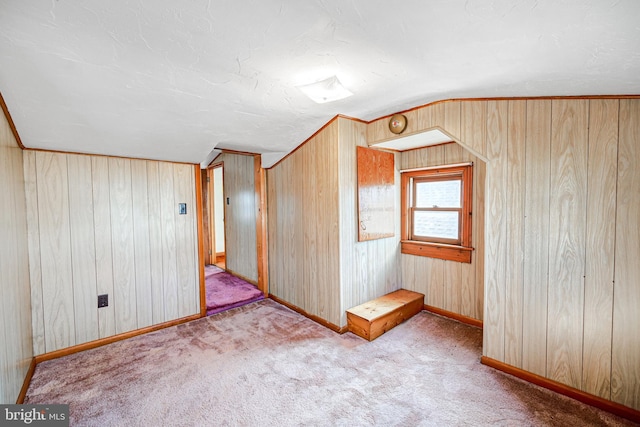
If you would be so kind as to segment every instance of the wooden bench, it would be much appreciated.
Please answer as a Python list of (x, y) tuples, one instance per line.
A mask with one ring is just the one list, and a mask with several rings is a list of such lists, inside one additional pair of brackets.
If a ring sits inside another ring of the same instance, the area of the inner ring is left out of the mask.
[(361, 337), (371, 341), (396, 326), (418, 313), (423, 309), (424, 303), (424, 295), (419, 293), (403, 289), (400, 289), (373, 300), (347, 310), (347, 322), (349, 331)]

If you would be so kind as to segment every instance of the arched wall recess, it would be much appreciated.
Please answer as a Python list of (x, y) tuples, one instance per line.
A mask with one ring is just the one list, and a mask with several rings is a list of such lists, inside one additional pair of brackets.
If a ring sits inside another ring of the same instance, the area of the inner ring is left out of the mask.
[[(640, 100), (627, 97), (562, 98), (457, 100), (431, 104), (405, 113), (408, 123), (402, 137), (438, 127), (479, 158), (486, 160), (485, 260), (483, 292), (483, 360), (497, 362), (632, 409), (640, 410), (640, 396), (635, 391), (640, 380), (640, 349), (629, 333), (640, 325), (640, 296), (632, 278), (640, 274), (637, 262), (637, 228), (628, 217), (619, 214), (638, 204), (631, 195), (639, 183), (638, 174), (627, 174), (626, 165), (640, 160), (637, 142), (640, 134)], [(402, 152), (403, 162), (418, 161), (427, 162), (446, 157), (450, 144)], [(382, 118), (368, 124), (367, 139), (369, 146), (395, 138), (387, 129), (388, 118)], [(403, 282), (407, 283), (411, 274), (438, 274), (441, 266), (436, 263), (411, 271), (403, 257)], [(465, 277), (451, 277), (444, 280), (464, 283)], [(611, 387), (618, 378), (626, 378), (625, 382)], [(635, 325), (630, 329), (620, 325)]]

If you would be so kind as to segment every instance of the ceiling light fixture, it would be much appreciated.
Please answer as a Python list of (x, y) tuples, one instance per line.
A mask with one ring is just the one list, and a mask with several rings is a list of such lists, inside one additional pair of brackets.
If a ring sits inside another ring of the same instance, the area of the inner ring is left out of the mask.
[(354, 94), (345, 88), (344, 88), (336, 76), (331, 77), (311, 84), (298, 86), (296, 87), (310, 98), (310, 99), (319, 104), (331, 102), (346, 98)]

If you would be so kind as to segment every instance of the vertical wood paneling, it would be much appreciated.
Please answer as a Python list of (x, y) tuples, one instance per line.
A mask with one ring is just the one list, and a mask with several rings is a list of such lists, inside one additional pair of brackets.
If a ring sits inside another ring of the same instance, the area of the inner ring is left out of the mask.
[(304, 264), (303, 249), (304, 239), (303, 222), (299, 218), (303, 214), (302, 205), (303, 201), (302, 186), (302, 152), (296, 152), (291, 157), (291, 161), (284, 161), (277, 167), (268, 171), (269, 176), (275, 176), (273, 180), (268, 177), (268, 185), (273, 186), (272, 193), (276, 196), (269, 199), (269, 219), (271, 223), (269, 230), (269, 242), (282, 248), (282, 250), (270, 252), (270, 265), (277, 266), (276, 276), (270, 278), (270, 288), (272, 293), (299, 307), (304, 307), (303, 292), (304, 287), (302, 279)]
[(490, 135), (487, 135), (487, 127), (491, 119), (487, 115), (488, 103), (496, 101), (471, 101), (471, 102), (461, 102), (461, 122), (460, 141), (464, 143), (470, 151), (476, 155), (483, 156), (487, 155), (487, 142), (485, 139)]
[(147, 162), (140, 160), (131, 160), (132, 190), (133, 209), (134, 251), (135, 268), (136, 298), (137, 328), (142, 328), (153, 324), (153, 302), (151, 261), (150, 248), (150, 225), (152, 221), (149, 206)]
[[(303, 174), (303, 152), (296, 153), (296, 158), (282, 165), (282, 175), (281, 188), (285, 188), (284, 199), (282, 206), (282, 221), (279, 221), (279, 233), (283, 233), (284, 250), (283, 254), (285, 258), (280, 260), (286, 281), (281, 285), (286, 289), (283, 295), (289, 295), (290, 299), (296, 306), (304, 307), (305, 284), (304, 277), (305, 260), (304, 255), (304, 222), (297, 219), (304, 215)], [(286, 232), (290, 228), (290, 233)]]
[[(522, 339), (523, 343), (522, 368), (538, 375), (546, 376), (547, 296), (548, 278), (549, 218), (549, 193), (551, 122), (551, 101), (543, 100), (527, 101), (527, 114), (525, 152), (526, 161), (525, 174), (525, 217), (524, 221), (525, 233), (525, 251), (523, 292), (524, 296), (523, 319), (524, 318)], [(487, 306), (485, 313), (498, 308)]]
[[(485, 310), (484, 325), (483, 354), (494, 359), (503, 360), (504, 356), (504, 324), (506, 257), (506, 242), (504, 238), (506, 234), (507, 183), (508, 177), (507, 173), (508, 103), (495, 101), (489, 101), (486, 106), (487, 116), (486, 135), (487, 143), (487, 156), (490, 161), (490, 167), (487, 171), (487, 188), (486, 201), (487, 205), (485, 245), (486, 255), (491, 263), (491, 268), (485, 272), (485, 305), (491, 309)], [(478, 142), (475, 147), (481, 147)], [(474, 116), (478, 114), (474, 111)]]
[(620, 129), (618, 159), (617, 202), (615, 256), (615, 281), (612, 344), (612, 363), (611, 398), (616, 402), (640, 410), (640, 287), (639, 283), (640, 271), (640, 226), (640, 149), (640, 100), (620, 100)]
[(75, 328), (73, 298), (71, 259), (68, 188), (66, 156), (61, 154), (41, 152), (36, 155), (36, 164), (38, 187), (38, 199), (41, 259), (42, 272), (43, 299), (46, 303), (44, 307), (45, 343), (47, 351), (73, 345), (75, 341)]
[(184, 232), (189, 235), (187, 243), (191, 245), (191, 250), (187, 249), (191, 256), (187, 261), (192, 267), (191, 275), (189, 276), (193, 278), (193, 282), (187, 286), (185, 293), (190, 296), (193, 306), (193, 310), (190, 314), (197, 314), (201, 309), (201, 301), (204, 301), (204, 296), (201, 297), (201, 276), (204, 272), (200, 262), (201, 253), (199, 244), (198, 219), (198, 215), (196, 211), (198, 204), (198, 194), (197, 196), (198, 187), (195, 180), (198, 172), (200, 171), (200, 166), (196, 164), (189, 167), (191, 171), (191, 178), (185, 175), (185, 181), (183, 184), (184, 190), (189, 198), (189, 204), (195, 208), (192, 209), (191, 222), (186, 225)]
[[(92, 165), (92, 179), (94, 210), (94, 230), (96, 261), (96, 285), (98, 295), (108, 294), (112, 302), (114, 293), (111, 227), (108, 157), (91, 157)], [(99, 337), (103, 338), (114, 335), (116, 330), (115, 323), (115, 312), (113, 302), (107, 307), (98, 309), (99, 328)]]
[[(403, 254), (400, 258), (401, 267), (401, 282), (404, 289), (421, 292), (417, 285), (416, 283), (417, 281), (415, 271), (415, 262), (414, 260), (415, 256), (407, 254)], [(426, 293), (422, 291), (425, 295), (425, 304), (428, 302), (426, 297)]]
[[(282, 296), (282, 292), (279, 292), (279, 285), (284, 282), (284, 271), (282, 263), (276, 262), (272, 262), (271, 257), (278, 258), (277, 254), (284, 254), (284, 239), (280, 238), (274, 238), (269, 235), (272, 230), (280, 230), (279, 221), (284, 214), (281, 212), (280, 205), (276, 202), (278, 196), (277, 189), (282, 188), (282, 168), (276, 169), (268, 169), (266, 172), (267, 198), (267, 208), (268, 212), (267, 216), (268, 250), (270, 257), (268, 265), (269, 271), (269, 292), (273, 294), (277, 293)], [(287, 302), (292, 300), (287, 296)]]
[(112, 251), (114, 288), (113, 301), (116, 319), (116, 333), (121, 333), (133, 330), (137, 328), (135, 271), (134, 246), (133, 210), (130, 160), (119, 158), (109, 158), (109, 183), (111, 210)]
[(224, 163), (224, 177), (223, 181), (225, 197), (230, 201), (225, 206), (226, 269), (257, 283), (257, 252), (256, 221), (257, 207), (255, 203), (255, 182), (253, 156), (229, 154), (223, 154), (221, 159)]
[(93, 191), (91, 177), (91, 158), (83, 155), (68, 155), (67, 164), (69, 203), (70, 234), (72, 261), (73, 299), (75, 323), (75, 342), (88, 342), (99, 338), (97, 299), (96, 268), (95, 245), (93, 213)]
[[(446, 103), (438, 103), (429, 107), (424, 109), (430, 111), (431, 121), (431, 127), (438, 127), (443, 128), (446, 118), (447, 112), (456, 111), (458, 112), (458, 118), (459, 116), (459, 103), (455, 102), (448, 102)], [(456, 129), (459, 130), (459, 127)]]
[(310, 238), (305, 220), (314, 220), (315, 210), (305, 203), (305, 189), (309, 187), (304, 175), (312, 172), (306, 169), (309, 156), (307, 152), (315, 142), (314, 138), (278, 165), (268, 171), (268, 185), (272, 187), (271, 192), (276, 197), (269, 200), (269, 220), (274, 227), (269, 227), (269, 239), (270, 245), (282, 246), (282, 252), (270, 252), (270, 265), (278, 265), (274, 275), (270, 277), (270, 285), (271, 293), (299, 307), (311, 312), (311, 308), (308, 304), (309, 299), (308, 294), (309, 275), (305, 247), (305, 242)]
[[(0, 326), (3, 332), (3, 343), (8, 342), (0, 348), (0, 396), (1, 402), (13, 402), (19, 390), (16, 381), (12, 378), (19, 370), (13, 364), (17, 361), (16, 356), (11, 350), (8, 344), (20, 343), (16, 334), (7, 338), (7, 332), (9, 316), (7, 316), (9, 310), (3, 310), (0, 314)], [(7, 188), (0, 195), (0, 203), (5, 207), (9, 201), (10, 193), (17, 189), (24, 190), (10, 179), (11, 175), (8, 171), (12, 168), (10, 150), (12, 146), (9, 136), (9, 126), (4, 114), (0, 114), (0, 182), (6, 183)], [(4, 226), (10, 223), (13, 212), (8, 209), (0, 211), (0, 224), (4, 224), (0, 230), (0, 237), (2, 241), (0, 245), (0, 272), (10, 268), (10, 257), (8, 256), (13, 249), (13, 237), (10, 230)], [(0, 299), (11, 303), (18, 302), (15, 293), (15, 289), (11, 282), (13, 270), (4, 277), (0, 277)]]
[(31, 325), (28, 253), (28, 234), (26, 220), (28, 214), (25, 202), (25, 169), (23, 163), (23, 152), (19, 147), (4, 115), (0, 113), (0, 180), (2, 187), (0, 194), (0, 247), (0, 297), (3, 307), (0, 311), (0, 326), (4, 338), (0, 347), (0, 403), (12, 403), (16, 401), (33, 355), (33, 344), (31, 338)]
[(33, 351), (34, 354), (41, 354), (46, 351), (45, 340), (44, 312), (42, 282), (42, 276), (40, 242), (40, 236), (38, 218), (38, 214), (36, 154), (36, 151), (24, 151), (24, 165), (26, 212), (26, 217), (28, 228), (29, 266), (30, 279), (31, 307)]
[[(284, 218), (286, 222), (281, 223), (280, 231), (286, 234), (287, 226), (290, 225), (292, 229), (291, 235), (285, 238), (286, 249), (285, 254), (290, 260), (290, 267), (285, 263), (283, 267), (287, 272), (288, 281), (286, 287), (291, 288), (291, 296), (301, 308), (305, 306), (305, 294), (306, 286), (304, 280), (304, 270), (306, 262), (304, 255), (304, 222), (297, 219), (306, 213), (304, 202), (304, 195), (303, 191), (304, 181), (302, 178), (304, 171), (303, 153), (301, 152), (297, 159), (292, 164), (285, 168), (285, 172), (283, 176), (283, 186), (291, 185), (291, 191), (288, 195), (284, 208), (286, 214)], [(296, 283), (301, 284), (296, 287)]]
[[(330, 286), (315, 286), (317, 310), (318, 315), (323, 318), (332, 319), (333, 323), (340, 324), (340, 300), (330, 301), (340, 294), (339, 255), (327, 256), (323, 254), (339, 254), (339, 242), (338, 215), (335, 220), (328, 222), (326, 230), (316, 229), (317, 248), (319, 253), (324, 255), (318, 259), (318, 283), (328, 283)], [(325, 214), (325, 206), (335, 206), (339, 208), (338, 191), (339, 186), (338, 179), (338, 155), (338, 122), (332, 132), (327, 135), (323, 144), (317, 152), (317, 163), (320, 170), (325, 170), (327, 175), (334, 178), (325, 184), (321, 182), (317, 189), (318, 200), (316, 216), (319, 217)]]
[(162, 205), (160, 189), (159, 162), (148, 162), (147, 167), (147, 188), (149, 215), (148, 221), (149, 233), (150, 273), (151, 298), (152, 310), (152, 322), (155, 324), (163, 322), (168, 319), (165, 315), (164, 300), (164, 267), (162, 223)]
[(509, 111), (507, 163), (507, 170), (506, 245), (507, 256), (506, 261), (505, 314), (505, 338), (504, 342), (505, 350), (505, 362), (515, 366), (522, 366), (522, 331), (523, 315), (524, 247), (525, 195), (525, 161), (526, 101), (509, 101), (508, 107)]
[[(303, 182), (303, 194), (308, 195), (304, 202), (305, 211), (311, 214), (311, 218), (319, 218), (318, 213), (321, 202), (318, 198), (318, 191), (325, 182), (326, 177), (322, 168), (318, 161), (318, 154), (325, 149), (325, 135), (332, 130), (330, 125), (327, 131), (317, 135), (314, 144), (310, 144), (303, 153), (303, 163), (305, 171)], [(317, 307), (316, 288), (310, 284), (317, 284), (320, 275), (318, 260), (319, 256), (328, 256), (325, 254), (321, 254), (318, 245), (318, 231), (323, 232), (319, 228), (325, 225), (324, 221), (304, 221), (304, 257), (305, 263), (303, 280), (306, 285), (304, 289), (304, 305), (313, 313), (318, 313)]]
[(415, 257), (416, 278), (428, 278), (428, 283), (426, 283), (426, 300), (425, 304), (431, 305), (435, 307), (445, 309), (446, 305), (445, 300), (445, 290), (446, 286), (453, 286), (457, 284), (446, 283), (445, 273), (447, 261), (438, 259), (419, 257)]
[[(199, 289), (197, 240), (197, 226), (195, 217), (195, 183), (192, 165), (83, 155), (32, 152), (24, 159), (24, 175), (29, 177), (29, 188), (33, 190), (27, 197), (26, 218), (32, 243), (29, 247), (29, 259), (35, 260), (31, 288), (37, 302), (32, 305), (34, 332), (34, 350), (40, 354), (87, 342), (197, 313)], [(191, 212), (176, 229), (178, 213), (176, 197), (187, 203)], [(97, 295), (109, 294), (109, 306), (97, 309)], [(179, 314), (178, 301), (185, 302)], [(178, 270), (182, 281), (178, 287)], [(61, 315), (65, 320), (59, 327)]]
[(616, 200), (617, 159), (618, 151), (618, 120), (619, 100), (590, 100), (589, 119), (588, 188), (585, 269), (584, 320), (583, 391), (608, 399), (611, 395), (611, 342), (613, 307)]
[[(29, 339), (32, 334), (31, 318), (24, 308), (30, 299), (27, 228), (25, 211), (26, 207), (24, 195), (23, 157), (22, 150), (11, 147), (11, 166), (12, 178), (10, 182), (16, 184), (12, 189), (9, 201), (13, 209), (9, 208), (15, 245), (13, 253), (14, 259), (12, 266), (15, 272), (14, 292), (15, 304), (12, 311), (7, 310), (5, 314), (10, 315), (13, 322), (6, 322), (13, 325), (12, 332), (8, 334), (5, 332), (5, 344), (13, 346), (16, 363), (12, 366), (18, 369), (14, 372), (14, 377), (18, 382), (26, 377), (21, 373), (26, 372), (32, 361), (33, 347)], [(17, 342), (12, 342), (17, 335)], [(8, 298), (5, 302), (10, 302)]]
[(424, 129), (429, 129), (433, 127), (439, 123), (435, 122), (433, 116), (434, 111), (434, 107), (428, 108), (421, 108), (417, 110), (415, 116), (416, 124), (416, 128), (418, 131)]
[[(318, 315), (324, 318), (332, 319), (340, 325), (340, 299), (336, 302), (331, 301), (335, 295), (340, 295), (339, 256), (323, 256), (318, 259), (318, 270), (320, 283), (324, 282), (332, 284), (328, 286), (316, 286), (317, 310)], [(325, 206), (339, 206), (338, 193), (339, 186), (337, 165), (338, 157), (338, 123), (326, 139), (322, 148), (317, 154), (317, 160), (319, 168), (326, 171), (327, 175), (335, 178), (325, 185), (319, 185), (318, 194), (317, 216), (319, 217), (324, 214)], [(335, 221), (329, 222), (327, 230), (323, 232), (319, 230), (316, 231), (318, 252), (322, 254), (328, 254), (333, 252), (339, 254), (339, 241), (338, 216)]]
[(196, 272), (198, 268), (197, 261), (196, 245), (197, 231), (193, 227), (196, 222), (196, 216), (194, 171), (192, 165), (182, 164), (174, 164), (174, 193), (178, 203), (187, 203), (187, 215), (176, 215), (176, 240), (178, 284), (178, 305), (179, 317), (184, 317), (199, 311), (199, 303), (197, 290), (192, 284), (197, 282)]
[(547, 374), (549, 378), (577, 388), (582, 386), (582, 342), (584, 297), (586, 206), (586, 199), (588, 142), (588, 100), (553, 100), (552, 106), (551, 172), (550, 183), (553, 190), (550, 195), (550, 213), (549, 276), (555, 279), (549, 287), (549, 299), (547, 345)]
[(174, 174), (173, 165), (168, 163), (159, 163), (160, 198), (161, 214), (162, 258), (163, 276), (164, 314), (166, 319), (178, 318), (179, 314), (178, 301), (177, 253), (176, 242), (176, 213), (178, 208), (174, 192)]
[(464, 287), (462, 273), (461, 263), (455, 262), (445, 262), (444, 267), (444, 309), (454, 313), (462, 313), (461, 301), (462, 297), (462, 288)]
[[(331, 138), (327, 143), (327, 149), (323, 155), (323, 160), (329, 175), (334, 177), (333, 184), (326, 185), (323, 201), (326, 205), (338, 206), (338, 214), (334, 221), (329, 222), (327, 233), (322, 239), (325, 243), (321, 247), (327, 253), (335, 252), (338, 256), (326, 256), (323, 265), (327, 270), (323, 280), (333, 284), (330, 288), (324, 287), (319, 295), (320, 307), (320, 313), (326, 313), (328, 319), (332, 319), (332, 323), (342, 326), (347, 321), (343, 316), (346, 308), (341, 306), (341, 289), (344, 284), (341, 282), (340, 271), (341, 254), (340, 249), (340, 223), (342, 216), (340, 209), (341, 174), (339, 160), (339, 151), (340, 143), (346, 145), (347, 142), (339, 129), (346, 127), (349, 120), (340, 118), (337, 122)], [(362, 137), (360, 141), (365, 142), (366, 127), (358, 123), (362, 130)], [(370, 257), (375, 245), (366, 245)], [(385, 275), (381, 274), (379, 282), (385, 283)], [(356, 136), (352, 142), (354, 146), (359, 142)], [(319, 208), (319, 215), (324, 215), (324, 208)], [(377, 281), (374, 281), (369, 285), (373, 287)], [(339, 296), (335, 303), (335, 294)]]
[[(444, 121), (441, 125), (447, 132), (460, 140), (463, 140), (463, 136), (461, 127), (462, 117), (462, 103), (458, 101), (448, 102), (444, 104)], [(434, 121), (443, 118), (440, 114), (437, 119), (434, 115)], [(440, 124), (436, 122), (435, 125)]]

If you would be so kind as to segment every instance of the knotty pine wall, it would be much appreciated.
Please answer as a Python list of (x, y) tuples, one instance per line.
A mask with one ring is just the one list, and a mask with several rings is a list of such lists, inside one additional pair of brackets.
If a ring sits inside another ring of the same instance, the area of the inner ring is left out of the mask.
[(401, 254), (402, 278), (403, 288), (419, 292), (425, 294), (425, 304), (434, 307), (475, 319), (482, 320), (483, 314), (484, 284), (484, 209), (485, 163), (456, 142), (442, 145), (406, 151), (400, 154), (401, 169), (406, 169), (453, 164), (465, 162), (473, 162), (472, 239), (473, 250), (471, 263), (464, 263), (406, 254)]
[[(480, 158), (486, 159), (484, 323), (483, 352), (485, 356), (635, 409), (640, 408), (640, 227), (640, 99), (595, 99), (556, 99), (455, 101), (432, 104), (407, 113), (409, 134), (435, 126), (441, 127)], [(389, 139), (394, 136), (386, 129), (388, 118), (369, 124), (368, 143)]]
[(356, 145), (366, 146), (366, 124), (339, 116), (292, 154), (267, 171), (270, 293), (339, 327), (346, 325), (346, 309), (399, 288), (399, 216), (396, 237), (365, 242), (357, 242), (357, 178)]
[[(29, 238), (33, 335), (33, 348), (36, 355), (45, 353), (199, 313), (199, 280), (195, 178), (195, 165), (38, 151), (24, 151), (24, 160)], [(97, 309), (98, 294), (109, 294), (109, 307)], [(178, 203), (187, 203), (187, 215), (178, 215)]]
[[(258, 280), (257, 264), (256, 223), (257, 207), (255, 197), (254, 156), (224, 153), (216, 159), (215, 164), (223, 163), (223, 176), (225, 220), (225, 236), (226, 270), (254, 282)], [(225, 203), (228, 197), (229, 204)]]
[(0, 404), (15, 404), (33, 356), (29, 280), (28, 250), (24, 178), (22, 173), (23, 153), (16, 141), (4, 114), (0, 112), (0, 207), (0, 286), (0, 299), (2, 306), (0, 313), (0, 326), (3, 336), (0, 352)]

